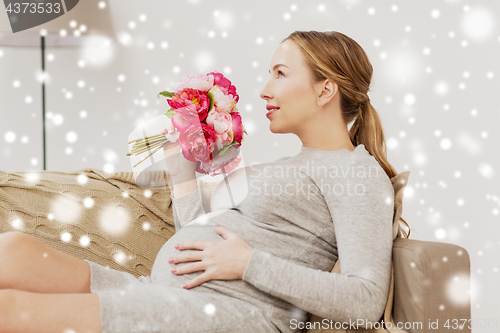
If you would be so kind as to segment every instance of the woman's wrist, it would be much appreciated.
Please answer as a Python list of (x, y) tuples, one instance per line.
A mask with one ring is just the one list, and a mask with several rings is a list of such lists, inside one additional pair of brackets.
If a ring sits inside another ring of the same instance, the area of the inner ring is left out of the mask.
[(249, 248), (246, 252), (242, 259), (243, 265), (242, 264), (243, 270), (242, 268), (240, 279), (243, 280), (243, 276), (247, 266), (252, 253), (254, 249), (255, 248), (250, 247)]
[(194, 179), (196, 179), (196, 173), (195, 171), (189, 172), (191, 171), (185, 171), (175, 175), (171, 176), (173, 184), (175, 185), (190, 181)]
[(192, 192), (197, 189), (198, 186), (196, 178), (187, 181), (183, 181), (176, 184), (174, 181), (173, 190), (173, 197), (176, 198), (180, 197), (184, 195)]

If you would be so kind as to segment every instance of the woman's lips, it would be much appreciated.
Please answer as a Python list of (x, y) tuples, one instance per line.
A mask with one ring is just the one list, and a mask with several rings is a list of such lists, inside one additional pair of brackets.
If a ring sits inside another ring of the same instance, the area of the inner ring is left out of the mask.
[(273, 109), (269, 111), (266, 115), (267, 118), (268, 116), (268, 119), (270, 115), (275, 112), (279, 110), (279, 108), (275, 108), (277, 109)]

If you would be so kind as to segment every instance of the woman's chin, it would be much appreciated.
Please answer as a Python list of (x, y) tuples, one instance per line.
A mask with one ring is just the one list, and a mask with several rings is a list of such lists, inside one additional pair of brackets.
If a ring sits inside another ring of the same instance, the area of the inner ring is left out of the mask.
[(273, 126), (271, 123), (269, 128), (272, 133), (277, 134), (282, 134), (289, 133), (283, 130), (283, 129), (276, 126)]
[(269, 126), (269, 128), (271, 132), (277, 134), (275, 133), (279, 133), (278, 128), (275, 126), (273, 126), (272, 121)]

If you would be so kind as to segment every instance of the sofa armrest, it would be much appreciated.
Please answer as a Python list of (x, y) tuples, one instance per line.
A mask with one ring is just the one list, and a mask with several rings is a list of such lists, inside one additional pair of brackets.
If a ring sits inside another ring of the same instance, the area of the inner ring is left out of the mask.
[[(459, 331), (458, 327), (451, 329), (457, 325), (465, 325), (461, 332), (472, 332), (469, 328), (471, 315), (470, 298), (470, 262), (468, 252), (463, 248), (454, 244), (416, 240), (404, 238), (398, 238), (394, 240), (393, 253), (394, 275), (395, 280), (393, 314), (394, 322), (401, 328), (409, 333), (420, 332)], [(438, 327), (429, 327), (429, 323), (438, 321)], [(449, 324), (450, 330), (443, 325)], [(421, 324), (421, 328), (417, 328), (417, 324)]]

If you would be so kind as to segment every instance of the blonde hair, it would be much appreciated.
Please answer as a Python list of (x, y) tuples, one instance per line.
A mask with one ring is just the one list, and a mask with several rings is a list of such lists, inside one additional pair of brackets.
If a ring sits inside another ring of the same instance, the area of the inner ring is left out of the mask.
[[(354, 122), (349, 131), (351, 143), (355, 146), (363, 144), (367, 150), (378, 162), (390, 179), (399, 174), (387, 160), (386, 146), (384, 133), (378, 113), (371, 104), (367, 94), (370, 86), (373, 70), (372, 66), (365, 52), (357, 42), (342, 33), (334, 31), (321, 32), (315, 31), (295, 31), (282, 41), (291, 40), (298, 46), (312, 75), (312, 84), (328, 79), (337, 84), (340, 92), (342, 117), (346, 124)], [(401, 221), (408, 227), (408, 235), (404, 229), (400, 228), (405, 238), (409, 238), (410, 228), (406, 221), (400, 216)]]

